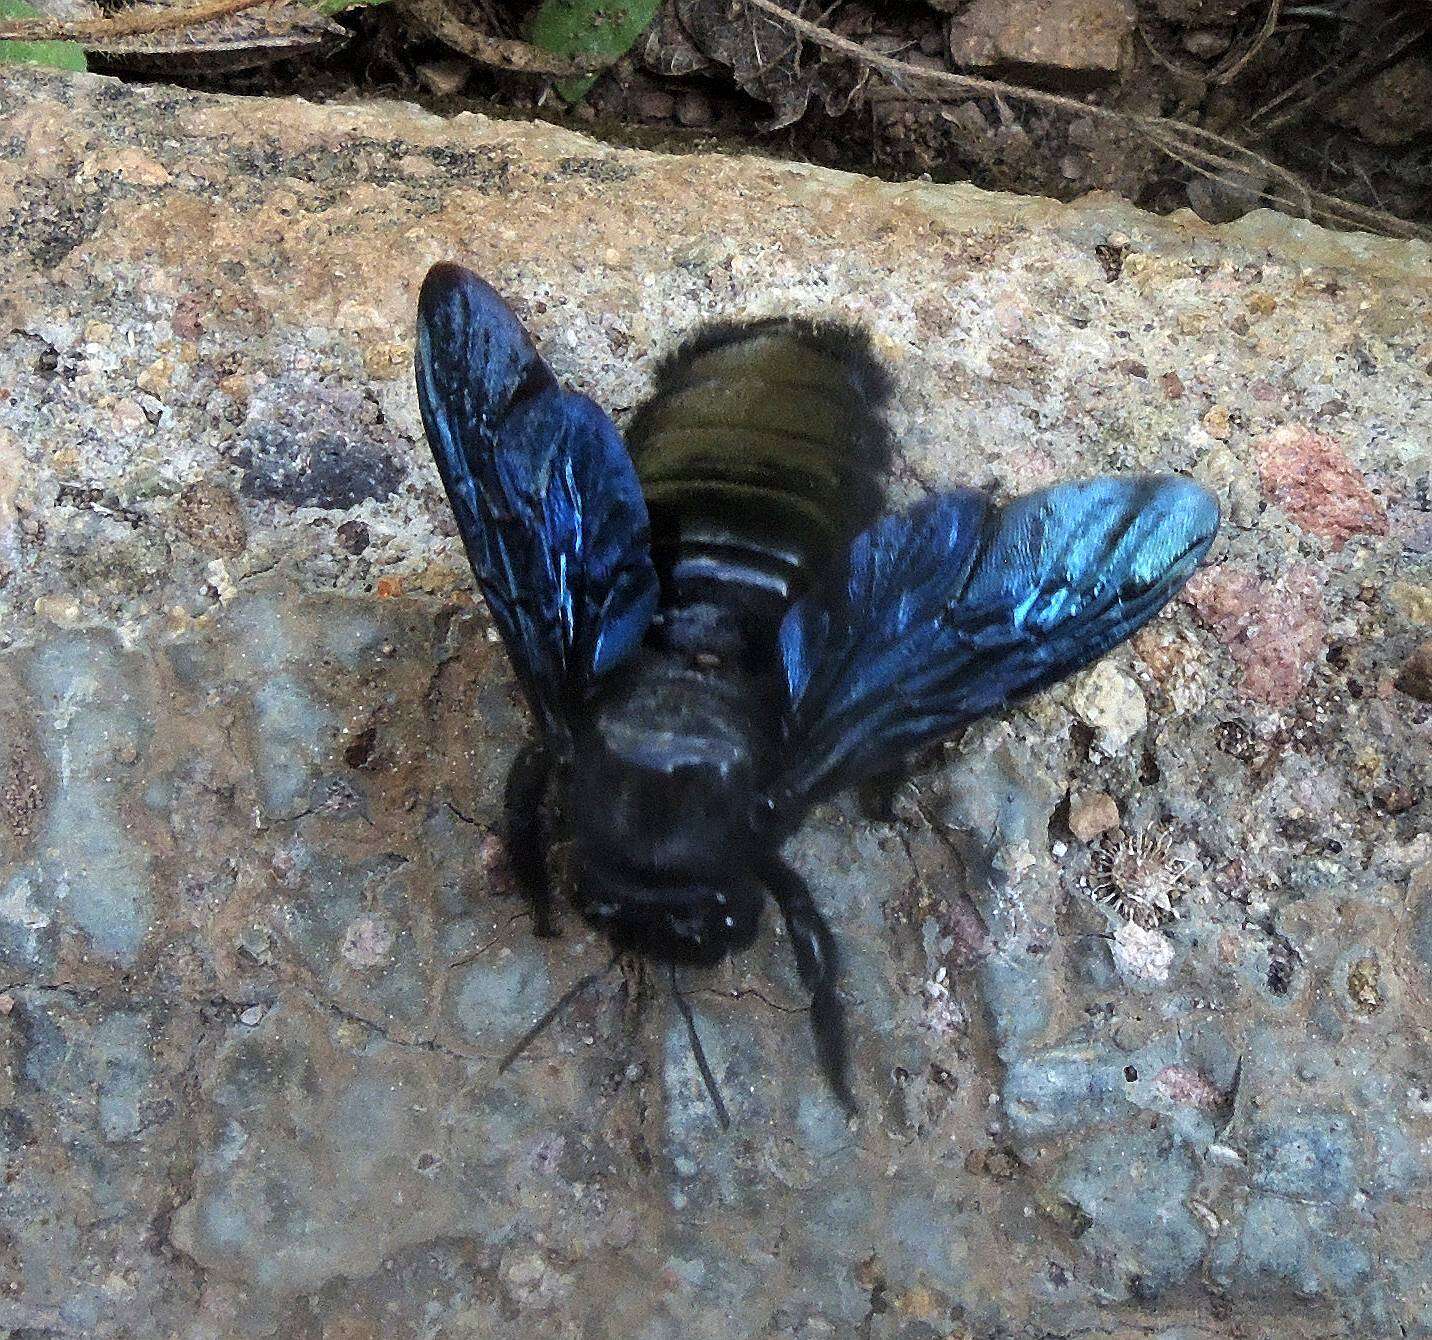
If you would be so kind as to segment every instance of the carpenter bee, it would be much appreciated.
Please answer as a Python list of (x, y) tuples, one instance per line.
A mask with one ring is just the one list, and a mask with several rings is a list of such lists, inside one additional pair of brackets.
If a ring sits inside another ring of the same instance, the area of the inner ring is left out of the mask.
[[(861, 331), (795, 318), (716, 325), (697, 333), (658, 368), (654, 393), (621, 434), (593, 400), (562, 388), (512, 311), (488, 284), (459, 266), (440, 263), (428, 273), (419, 298), (416, 373), (422, 420), (475, 575), (538, 727), (508, 777), (506, 807), (511, 861), (540, 935), (553, 933), (548, 857), (554, 808), (572, 845), (572, 903), (615, 949), (674, 964), (710, 965), (753, 943), (768, 894), (783, 914), (801, 981), (809, 992), (816, 1053), (835, 1096), (853, 1112), (836, 942), (809, 888), (779, 853), (816, 801), (894, 768), (905, 755), (1092, 662), (1147, 622), (1185, 583), (1207, 551), (1220, 521), (1216, 500), (1196, 483), (1177, 477), (1100, 478), (1042, 489), (1002, 504), (969, 487), (934, 494), (903, 513), (880, 515), (891, 446), (884, 413), (891, 385)], [(696, 1055), (724, 1125), (725, 1114), (683, 1001)]]

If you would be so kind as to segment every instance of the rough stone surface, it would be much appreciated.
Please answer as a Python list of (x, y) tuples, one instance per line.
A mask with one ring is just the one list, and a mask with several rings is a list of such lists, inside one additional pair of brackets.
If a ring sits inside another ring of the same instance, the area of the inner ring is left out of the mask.
[(1135, 28), (1135, 12), (1128, 0), (976, 0), (964, 7), (955, 0), (944, 0), (937, 6), (958, 11), (949, 28), (949, 54), (956, 63), (971, 67), (1020, 66), (1067, 76), (1106, 77), (1118, 72), (1127, 42)]
[[(895, 186), (753, 159), (660, 157), (612, 150), (550, 127), (432, 118), (412, 109), (247, 102), (28, 73), (0, 81), (0, 520), (0, 1328), (25, 1337), (663, 1337), (1426, 1336), (1432, 1333), (1427, 1003), (1432, 984), (1429, 706), (1398, 688), (1432, 602), (1426, 449), (1432, 297), (1426, 248), (1330, 234), (1260, 213), (1224, 229), (1095, 200), (1068, 207), (928, 185)], [(414, 293), (437, 258), (468, 261), (514, 298), (562, 376), (625, 416), (664, 350), (702, 320), (792, 310), (867, 322), (897, 382), (898, 501), (956, 481), (1020, 490), (1068, 474), (1140, 467), (1191, 471), (1218, 491), (1228, 519), (1206, 579), (1102, 670), (979, 726), (922, 766), (891, 824), (868, 822), (849, 799), (822, 810), (790, 846), (844, 941), (863, 1119), (849, 1129), (817, 1080), (791, 959), (776, 925), (739, 961), (685, 981), (735, 1123), (715, 1125), (662, 975), (610, 975), (505, 1076), (493, 1062), (563, 988), (606, 957), (581, 929), (538, 943), (513, 898), (497, 828), (501, 777), (527, 729), (511, 678), (469, 581), (418, 427), (408, 365)], [(1385, 527), (1321, 531), (1267, 491), (1261, 443), (1282, 429), (1319, 435), (1377, 500)], [(1067, 838), (1067, 798), (1097, 793), (1116, 804), (1121, 833), (1087, 846)]]
[(1084, 793), (1071, 799), (1068, 822), (1070, 830), (1079, 841), (1088, 842), (1102, 833), (1118, 826), (1120, 819), (1118, 807), (1113, 798), (1104, 792)]
[(1338, 549), (1351, 535), (1386, 533), (1385, 507), (1332, 438), (1297, 426), (1284, 426), (1252, 444), (1264, 494), (1299, 527), (1329, 541)]
[(1432, 702), (1432, 638), (1420, 644), (1408, 658), (1397, 675), (1394, 685), (1404, 693), (1424, 703)]
[(1147, 703), (1137, 683), (1109, 659), (1097, 664), (1074, 683), (1069, 691), (1068, 701), (1070, 709), (1081, 722), (1094, 731), (1096, 745), (1107, 754), (1121, 753), (1148, 724)]
[(1328, 110), (1329, 119), (1354, 129), (1371, 143), (1382, 145), (1403, 145), (1421, 140), (1432, 133), (1432, 61), (1426, 54), (1415, 51), (1403, 59), (1379, 71), (1356, 92), (1337, 100)]
[(1259, 0), (1154, 0), (1154, 8), (1166, 20), (1185, 25), (1199, 21), (1224, 24), (1237, 22), (1243, 11), (1255, 7)]

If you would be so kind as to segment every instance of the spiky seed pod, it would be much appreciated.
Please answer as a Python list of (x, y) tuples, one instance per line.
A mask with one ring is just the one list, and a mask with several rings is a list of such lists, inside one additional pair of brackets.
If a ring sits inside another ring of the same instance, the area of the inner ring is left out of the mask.
[(1091, 865), (1090, 894), (1096, 902), (1112, 908), (1125, 920), (1151, 930), (1176, 919), (1188, 863), (1171, 853), (1172, 837), (1168, 829), (1145, 829), (1137, 832), (1118, 832), (1107, 837), (1093, 853)]

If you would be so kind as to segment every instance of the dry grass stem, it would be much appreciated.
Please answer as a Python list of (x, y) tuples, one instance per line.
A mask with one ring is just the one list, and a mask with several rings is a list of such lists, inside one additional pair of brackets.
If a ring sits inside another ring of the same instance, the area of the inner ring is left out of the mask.
[(971, 75), (925, 69), (882, 54), (795, 15), (772, 0), (745, 0), (746, 4), (775, 17), (812, 42), (884, 73), (898, 88), (947, 90), (970, 97), (1007, 98), (1122, 127), (1145, 138), (1155, 148), (1197, 173), (1216, 180), (1253, 175), (1267, 180), (1266, 199), (1288, 213), (1326, 223), (1365, 230), (1392, 237), (1432, 240), (1431, 230), (1382, 211), (1354, 204), (1309, 187), (1297, 175), (1237, 141), (1183, 121), (1161, 117), (1133, 115), (1044, 90)]
[(613, 63), (612, 58), (594, 55), (574, 58), (563, 57), (516, 39), (494, 37), (480, 32), (464, 22), (444, 0), (395, 0), (395, 6), (402, 14), (444, 45), (480, 64), (513, 72), (567, 78), (597, 73)]
[(1271, 38), (1277, 27), (1282, 12), (1282, 0), (1270, 0), (1264, 23), (1250, 44), (1231, 60), (1227, 59), (1208, 76), (1211, 83), (1220, 85), (1231, 81), (1249, 65)]
[[(1252, 113), (1248, 123), (1261, 135), (1270, 134), (1302, 119), (1319, 105), (1335, 98), (1394, 63), (1432, 31), (1432, 12), (1415, 16), (1411, 27), (1399, 35), (1395, 32), (1410, 16), (1398, 14), (1381, 25), (1367, 40), (1367, 51), (1349, 64), (1333, 60), (1283, 91)], [(1321, 83), (1325, 76), (1340, 69), (1338, 74), (1326, 83)]]
[[(265, 5), (275, 4), (275, 0), (202, 0), (197, 4), (189, 6), (139, 8), (100, 19), (73, 21), (63, 21), (44, 18), (22, 19), (0, 19), (0, 40), (39, 41), (72, 41), (85, 45), (97, 45), (116, 39), (197, 26)], [(284, 7), (284, 0), (278, 0), (279, 7)]]
[(1215, 85), (1222, 85), (1231, 81), (1246, 68), (1271, 38), (1277, 27), (1282, 11), (1282, 0), (1271, 0), (1263, 24), (1251, 43), (1241, 51), (1230, 53), (1217, 67), (1209, 71), (1179, 63), (1158, 50), (1145, 28), (1141, 24), (1139, 32), (1149, 52), (1158, 63), (1181, 79)]

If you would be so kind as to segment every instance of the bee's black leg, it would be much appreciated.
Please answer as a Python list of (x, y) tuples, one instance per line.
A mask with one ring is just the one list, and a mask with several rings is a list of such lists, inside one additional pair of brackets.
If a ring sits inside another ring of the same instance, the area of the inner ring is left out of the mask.
[(558, 934), (552, 918), (552, 890), (547, 865), (547, 850), (550, 839), (544, 804), (551, 775), (551, 760), (541, 743), (529, 743), (518, 754), (508, 775), (505, 790), (506, 834), (510, 862), (520, 890), (531, 906), (535, 933), (541, 937), (552, 937)]
[(801, 980), (812, 996), (811, 1020), (818, 1056), (835, 1096), (852, 1116), (859, 1110), (849, 1085), (847, 1043), (844, 1006), (835, 988), (840, 966), (837, 945), (803, 878), (783, 862), (777, 859), (766, 866), (762, 873), (784, 916)]

